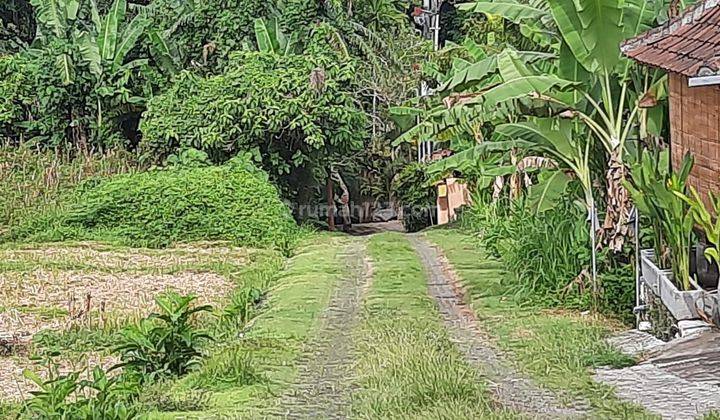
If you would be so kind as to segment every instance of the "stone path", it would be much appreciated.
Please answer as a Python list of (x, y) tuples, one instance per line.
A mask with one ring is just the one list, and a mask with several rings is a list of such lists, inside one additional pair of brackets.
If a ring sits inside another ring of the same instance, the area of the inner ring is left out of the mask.
[(635, 344), (646, 344), (638, 353), (645, 358), (641, 363), (627, 368), (619, 369), (598, 369), (595, 376), (597, 380), (615, 387), (618, 397), (641, 405), (649, 411), (666, 419), (688, 419), (699, 418), (711, 411), (720, 411), (720, 333), (712, 332), (676, 340), (660, 345), (647, 340), (639, 340), (638, 335), (643, 333), (633, 332), (623, 334), (609, 341), (620, 350), (632, 355), (634, 349), (627, 347), (628, 338), (635, 338)]
[(372, 272), (370, 262), (366, 255), (366, 240), (357, 240), (350, 245), (343, 256), (346, 266), (345, 275), (339, 282), (332, 295), (330, 303), (321, 318), (317, 334), (310, 343), (303, 356), (299, 361), (300, 371), (296, 382), (283, 397), (279, 406), (284, 412), (275, 414), (283, 418), (321, 419), (348, 418), (352, 393), (352, 370), (354, 358), (353, 331), (360, 321), (362, 302), (371, 282)]
[(419, 235), (408, 235), (411, 242), (420, 256), (427, 273), (429, 282), (429, 293), (436, 301), (446, 326), (453, 340), (468, 362), (485, 376), (497, 402), (506, 408), (523, 414), (531, 418), (581, 418), (586, 416), (589, 409), (584, 402), (577, 402), (574, 407), (564, 407), (552, 392), (540, 387), (531, 380), (521, 374), (505, 361), (500, 353), (485, 338), (476, 321), (474, 314), (464, 302), (459, 283), (453, 274), (448, 262), (438, 251)]

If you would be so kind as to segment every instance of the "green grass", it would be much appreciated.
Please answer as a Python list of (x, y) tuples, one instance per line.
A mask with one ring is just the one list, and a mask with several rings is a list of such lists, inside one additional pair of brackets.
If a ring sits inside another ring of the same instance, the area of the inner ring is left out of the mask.
[(598, 418), (653, 418), (639, 407), (623, 402), (616, 398), (611, 388), (593, 381), (591, 368), (601, 366), (625, 366), (635, 362), (613, 349), (602, 340), (618, 326), (618, 322), (598, 316), (584, 315), (575, 312), (545, 310), (513, 294), (517, 284), (514, 275), (504, 270), (500, 263), (488, 257), (479, 247), (478, 240), (455, 229), (428, 230), (427, 237), (442, 248), (466, 287), (467, 292), (466, 299), (499, 346), (513, 356), (521, 369), (527, 372), (537, 381), (563, 394), (566, 398), (581, 397), (588, 400)]
[(372, 237), (369, 246), (374, 268), (372, 286), (366, 301), (363, 323), (356, 335), (359, 358), (357, 366), (358, 384), (361, 389), (354, 395), (353, 416), (360, 418), (483, 418), (510, 417), (509, 413), (496, 412), (485, 385), (476, 371), (466, 364), (448, 337), (432, 299), (428, 296), (426, 278), (419, 259), (407, 240), (401, 234), (383, 234)]
[(151, 413), (150, 418), (207, 417), (234, 418), (238, 417), (261, 418), (277, 403), (277, 398), (292, 384), (297, 374), (297, 362), (304, 345), (312, 334), (322, 311), (328, 304), (333, 287), (344, 272), (345, 268), (340, 255), (352, 239), (326, 234), (317, 234), (304, 241), (279, 277), (273, 282), (262, 311), (251, 323), (246, 332), (206, 360), (201, 368), (174, 385), (171, 392), (176, 400), (182, 400), (182, 395), (201, 387), (212, 391), (203, 412), (185, 413)]

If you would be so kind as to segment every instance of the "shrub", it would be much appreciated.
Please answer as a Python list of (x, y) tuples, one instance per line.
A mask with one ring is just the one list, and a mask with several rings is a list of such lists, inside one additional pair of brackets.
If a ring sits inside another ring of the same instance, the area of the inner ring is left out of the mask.
[(212, 240), (226, 240), (246, 246), (275, 247), (289, 252), (298, 229), (287, 208), (279, 199), (277, 190), (269, 183), (264, 175), (244, 161), (238, 159), (220, 167), (178, 167), (117, 176), (105, 180), (85, 182), (71, 194), (59, 210), (48, 212), (12, 229), (10, 239), (38, 240), (42, 241), (76, 239), (106, 240), (132, 246), (161, 247), (183, 241)]
[[(476, 234), (481, 245), (490, 255), (503, 261), (516, 276), (517, 292), (543, 304), (579, 308), (589, 307), (592, 289), (590, 273), (591, 261), (589, 230), (584, 208), (574, 203), (564, 203), (539, 215), (528, 209), (522, 201), (513, 202), (506, 199), (492, 204), (477, 202), (461, 215), (463, 228)], [(610, 255), (601, 252), (598, 256), (598, 279), (600, 290), (597, 309), (607, 314), (619, 317), (622, 321), (631, 321), (634, 304), (634, 275), (632, 266), (623, 261), (620, 255)]]
[(160, 311), (134, 325), (125, 328), (122, 332), (121, 343), (113, 350), (121, 356), (121, 365), (132, 372), (141, 373), (143, 381), (152, 382), (158, 378), (184, 375), (194, 366), (198, 364), (201, 354), (200, 348), (202, 343), (211, 339), (207, 333), (199, 329), (193, 321), (195, 314), (210, 310), (210, 306), (201, 306), (193, 307), (194, 296), (181, 296), (172, 291), (155, 299)]
[(609, 267), (599, 274), (599, 280), (601, 291), (600, 309), (604, 312), (618, 317), (625, 322), (630, 323), (634, 320), (633, 309), (635, 306), (635, 273), (632, 265), (624, 265), (617, 267)]
[(406, 230), (410, 232), (418, 231), (430, 225), (432, 216), (435, 209), (435, 196), (433, 187), (429, 185), (429, 178), (423, 164), (410, 164), (401, 171), (393, 182), (393, 186), (396, 196), (403, 208), (403, 224)]
[[(258, 52), (242, 52), (236, 56), (223, 74), (205, 79), (189, 72), (181, 73), (167, 92), (150, 100), (141, 125), (143, 136), (141, 147), (144, 156), (150, 160), (161, 161), (179, 150), (195, 148), (206, 152), (214, 162), (223, 162), (241, 152), (252, 151), (274, 180), (280, 180), (283, 186), (301, 184), (308, 179), (325, 179), (326, 169), (332, 161), (344, 158), (361, 147), (367, 126), (367, 118), (352, 95), (355, 69), (352, 63), (330, 54), (281, 55)], [(298, 188), (287, 188), (292, 194)]]
[(500, 202), (493, 204), (475, 203), (469, 211), (465, 212), (463, 222), (466, 227), (477, 233), (483, 246), (494, 256), (504, 261), (508, 267), (512, 267), (519, 284), (518, 292), (537, 297), (549, 304), (562, 304), (573, 307), (583, 307), (587, 305), (590, 285), (587, 278), (580, 274), (590, 266), (589, 234), (583, 208), (577, 207), (575, 203), (567, 203), (540, 214), (536, 214), (521, 202)]

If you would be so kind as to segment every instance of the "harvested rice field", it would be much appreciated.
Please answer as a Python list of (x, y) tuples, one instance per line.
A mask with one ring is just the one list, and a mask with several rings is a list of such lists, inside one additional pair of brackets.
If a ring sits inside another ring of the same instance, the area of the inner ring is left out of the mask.
[[(234, 291), (246, 286), (259, 287), (268, 279), (253, 272), (258, 264), (280, 266), (282, 258), (271, 251), (249, 250), (222, 243), (197, 243), (159, 250), (126, 248), (91, 242), (39, 245), (17, 245), (0, 248), (0, 402), (15, 402), (28, 398), (35, 385), (23, 377), (23, 371), (27, 368), (46, 378), (49, 373), (44, 355), (59, 354), (54, 359), (54, 368), (60, 373), (82, 370), (90, 372), (95, 365), (107, 369), (119, 362), (110, 352), (114, 339), (123, 327), (156, 311), (155, 297), (169, 291), (197, 296), (197, 305), (211, 305), (216, 311), (225, 306)], [(214, 313), (205, 317), (211, 319)]]

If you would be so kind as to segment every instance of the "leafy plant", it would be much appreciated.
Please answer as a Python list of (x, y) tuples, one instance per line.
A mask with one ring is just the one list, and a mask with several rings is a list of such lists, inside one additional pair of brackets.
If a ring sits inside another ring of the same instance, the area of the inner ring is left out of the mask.
[(194, 320), (196, 313), (211, 311), (211, 306), (192, 306), (196, 296), (182, 296), (174, 292), (169, 292), (154, 299), (161, 311), (123, 330), (121, 342), (113, 351), (119, 353), (122, 362), (119, 366), (141, 374), (147, 383), (162, 377), (184, 375), (200, 362), (202, 344), (211, 339), (210, 335), (198, 328)]
[(64, 196), (59, 209), (35, 216), (11, 228), (9, 237), (18, 240), (41, 240), (90, 239), (103, 240), (137, 246), (164, 247), (176, 242), (199, 240), (228, 240), (248, 246), (270, 246), (290, 253), (297, 233), (297, 227), (286, 205), (280, 201), (276, 188), (267, 182), (267, 175), (245, 161), (238, 158), (220, 167), (187, 167), (177, 166), (166, 169), (112, 177), (108, 179), (89, 181)]
[(282, 55), (289, 55), (294, 53), (297, 46), (296, 32), (289, 36), (282, 32), (278, 19), (256, 19), (254, 23), (256, 43), (259, 51), (265, 53), (272, 53)]
[(435, 206), (435, 199), (434, 188), (430, 184), (425, 165), (416, 163), (407, 166), (399, 173), (393, 183), (393, 188), (400, 204), (403, 208), (403, 224), (406, 230), (410, 232), (418, 231), (430, 225), (432, 221), (433, 213)]
[[(0, 84), (0, 96), (4, 96), (12, 114), (2, 112), (4, 106), (0, 103), (0, 124), (13, 139), (32, 139), (45, 145), (72, 144), (86, 152), (94, 148), (114, 146), (124, 143), (121, 125), (136, 118), (143, 109), (144, 100), (143, 96), (153, 85), (142, 73), (151, 67), (151, 56), (148, 48), (141, 51), (136, 48), (148, 35), (148, 21), (143, 8), (139, 6), (131, 14), (126, 0), (114, 0), (105, 15), (101, 16), (94, 1), (88, 3), (75, 0), (31, 0), (37, 12), (38, 35), (30, 48), (25, 49), (8, 59), (15, 64), (7, 69), (0, 63), (0, 76), (9, 78), (12, 71), (16, 74), (10, 84)], [(162, 35), (155, 32), (152, 40), (162, 42)], [(152, 52), (162, 61), (162, 52), (155, 48)], [(129, 22), (125, 22), (127, 14), (135, 16)], [(155, 66), (151, 72), (157, 71), (163, 66)]]
[(674, 172), (670, 167), (668, 151), (657, 152), (653, 153), (646, 150), (642, 154), (640, 161), (631, 169), (631, 181), (626, 185), (639, 211), (649, 215), (654, 225), (654, 243), (656, 259), (661, 268), (671, 267), (676, 284), (684, 290), (690, 290), (689, 258), (693, 223), (693, 212), (683, 196), (687, 191), (686, 183), (694, 162), (690, 153), (686, 156), (678, 172)]
[[(224, 74), (204, 79), (188, 72), (180, 73), (169, 91), (150, 100), (141, 127), (143, 138), (141, 148), (148, 161), (160, 161), (179, 150), (195, 148), (208, 154), (212, 162), (224, 162), (239, 153), (251, 152), (267, 171), (285, 190), (286, 196), (292, 196), (314, 182), (324, 182), (328, 165), (360, 149), (368, 122), (351, 93), (354, 70), (352, 63), (333, 54), (315, 54), (311, 51), (283, 56), (275, 53), (245, 51), (236, 55)], [(323, 49), (328, 49), (322, 30), (318, 27), (316, 36)]]
[(679, 196), (689, 205), (695, 221), (701, 228), (712, 246), (707, 248), (704, 253), (706, 258), (710, 261), (714, 261), (716, 264), (720, 264), (720, 220), (717, 216), (720, 212), (720, 196), (710, 191), (708, 193), (708, 201), (710, 205), (710, 210), (707, 209), (706, 205), (694, 187), (690, 186), (691, 198), (684, 194)]
[(139, 384), (126, 376), (118, 375), (111, 377), (100, 367), (96, 367), (92, 370), (90, 379), (82, 379), (83, 371), (60, 375), (58, 373), (58, 366), (55, 364), (50, 367), (50, 377), (46, 381), (30, 370), (24, 370), (24, 376), (35, 383), (40, 389), (32, 392), (33, 397), (25, 402), (20, 417), (31, 419), (39, 418), (58, 419), (80, 419), (93, 420), (98, 419), (127, 420), (136, 418), (139, 414), (132, 402), (139, 392)]

